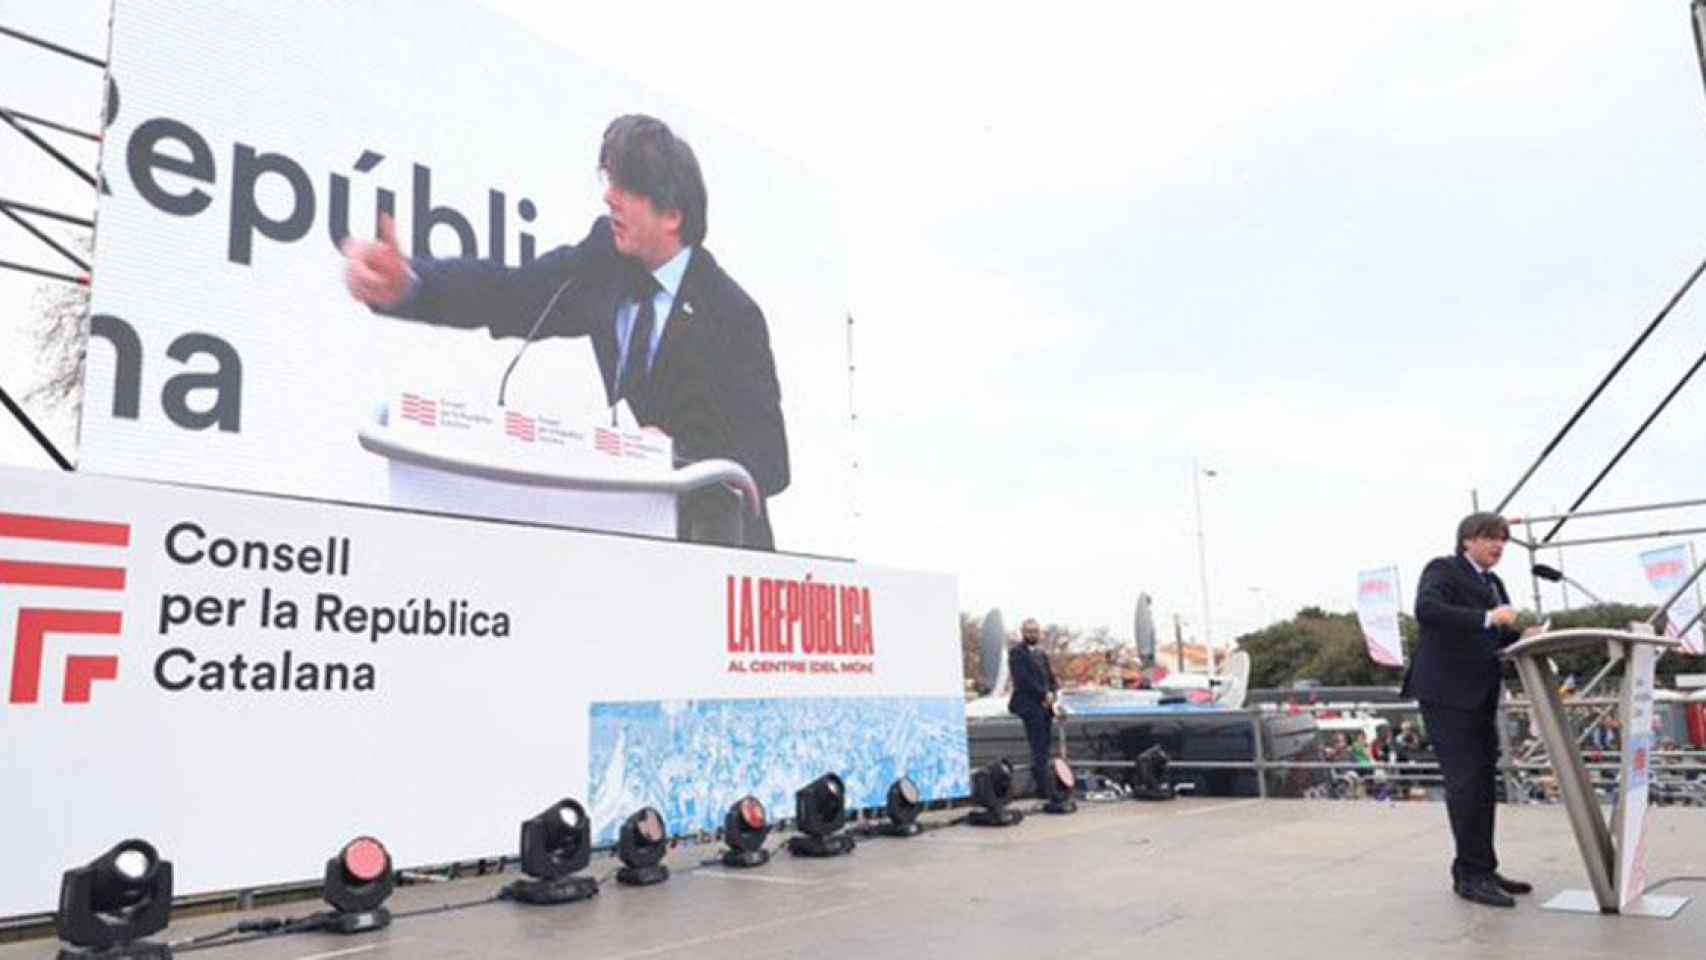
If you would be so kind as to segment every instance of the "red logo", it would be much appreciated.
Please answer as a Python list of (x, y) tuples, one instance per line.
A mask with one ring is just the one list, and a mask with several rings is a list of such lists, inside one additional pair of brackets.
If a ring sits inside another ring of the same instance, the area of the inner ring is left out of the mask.
[(603, 428), (595, 428), (594, 444), (596, 451), (614, 456), (622, 456), (623, 448), (621, 435), (616, 431)]
[(1689, 571), (1684, 569), (1681, 559), (1667, 559), (1650, 564), (1647, 568), (1647, 573), (1650, 580), (1659, 580), (1682, 576)]
[[(27, 606), (17, 608), (9, 693), (10, 704), (33, 704), (39, 700), (46, 637), (50, 635), (115, 636), (122, 631), (122, 615), (120, 611)], [(0, 555), (0, 587), (123, 591), (126, 580), (125, 567), (11, 559)], [(15, 514), (0, 512), (0, 541), (10, 539), (101, 547), (128, 547), (131, 528), (126, 524)], [(116, 679), (119, 659), (111, 654), (96, 655), (76, 653), (65, 656), (63, 675), (63, 703), (88, 703), (94, 681)]]
[(402, 395), (401, 412), (401, 417), (406, 420), (411, 420), (427, 427), (435, 427), (437, 423), (437, 402), (412, 394), (406, 393)]
[(512, 412), (506, 411), (504, 431), (507, 435), (529, 443), (535, 442), (537, 435), (536, 423), (534, 418)]

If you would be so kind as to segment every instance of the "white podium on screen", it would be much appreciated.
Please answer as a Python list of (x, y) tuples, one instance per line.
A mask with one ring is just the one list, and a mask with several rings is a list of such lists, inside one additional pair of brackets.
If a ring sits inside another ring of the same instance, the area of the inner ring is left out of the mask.
[(671, 440), (654, 432), (603, 426), (531, 410), (482, 404), (433, 394), (405, 392), (382, 404), (357, 432), (361, 447), (388, 460), (389, 502), (398, 507), (668, 538), (677, 537), (677, 498), (719, 482), (740, 492), (744, 509), (755, 509), (759, 492), (746, 470), (730, 460), (705, 460), (676, 468)]

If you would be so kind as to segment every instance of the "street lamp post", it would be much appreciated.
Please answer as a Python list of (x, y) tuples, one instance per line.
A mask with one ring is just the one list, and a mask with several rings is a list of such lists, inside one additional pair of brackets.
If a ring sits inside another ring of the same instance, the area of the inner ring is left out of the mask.
[(1193, 487), (1197, 532), (1200, 587), (1202, 603), (1204, 640), (1209, 672), (1215, 673), (1215, 652), (1210, 609), (1210, 601), (1206, 561), (1206, 551), (1200, 483), (1201, 476), (1216, 477), (1216, 471), (1202, 468), (1199, 462), (1193, 460)]

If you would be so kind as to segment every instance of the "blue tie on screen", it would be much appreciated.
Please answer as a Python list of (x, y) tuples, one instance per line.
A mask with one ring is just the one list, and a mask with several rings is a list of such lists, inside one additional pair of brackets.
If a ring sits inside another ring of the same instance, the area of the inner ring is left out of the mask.
[(649, 373), (652, 334), (655, 324), (655, 296), (661, 289), (655, 278), (648, 272), (637, 270), (632, 293), (637, 302), (636, 315), (630, 331), (627, 350), (619, 375), (617, 399), (629, 398), (630, 407), (634, 406), (636, 392), (642, 388)]

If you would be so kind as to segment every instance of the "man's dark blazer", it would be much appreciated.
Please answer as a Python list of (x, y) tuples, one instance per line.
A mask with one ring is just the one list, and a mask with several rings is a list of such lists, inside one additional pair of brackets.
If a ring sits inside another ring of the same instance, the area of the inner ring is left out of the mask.
[(1045, 697), (1056, 690), (1058, 686), (1047, 656), (1041, 649), (1021, 642), (1009, 650), (1009, 672), (1014, 687), (1008, 704), (1010, 713), (1021, 714), (1029, 710), (1042, 710)]
[(1519, 632), (1508, 627), (1483, 627), (1487, 611), (1510, 601), (1500, 578), (1489, 572), (1484, 582), (1464, 555), (1457, 555), (1432, 559), (1424, 569), (1418, 586), (1415, 611), (1419, 626), (1419, 641), (1415, 656), (1405, 676), (1402, 691), (1404, 696), (1461, 710), (1491, 709), (1496, 703), (1501, 677), (1499, 651), (1521, 637)]
[[(722, 270), (709, 250), (694, 248), (657, 348), (646, 385), (629, 399), (637, 420), (671, 435), (679, 461), (730, 458), (748, 469), (766, 499), (786, 489), (791, 477), (778, 382), (765, 319), (755, 302)], [(410, 263), (421, 283), (403, 303), (379, 313), (454, 327), (486, 327), (494, 338), (525, 336), (562, 283), (574, 278), (538, 331), (540, 337), (590, 337), (610, 403), (615, 400), (619, 350), (615, 327), (616, 309), (632, 297), (634, 274), (644, 268), (616, 251), (608, 217), (599, 217), (581, 244), (560, 246), (519, 269), (472, 258), (445, 260), (414, 258)], [(746, 545), (774, 549), (767, 507), (758, 518), (747, 517)]]

